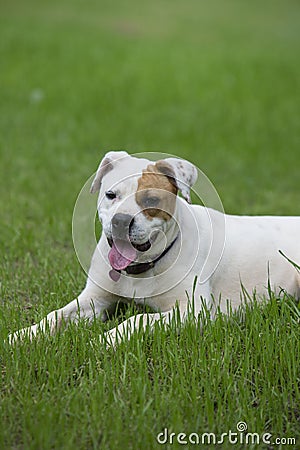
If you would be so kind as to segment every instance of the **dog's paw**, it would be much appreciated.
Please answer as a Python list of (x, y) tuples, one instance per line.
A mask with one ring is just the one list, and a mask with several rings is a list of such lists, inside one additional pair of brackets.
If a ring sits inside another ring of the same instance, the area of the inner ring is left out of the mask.
[(21, 330), (16, 332), (15, 332), (8, 335), (7, 339), (7, 343), (10, 345), (14, 345), (19, 342), (23, 340), (24, 339), (24, 335), (19, 333), (21, 332), (19, 331), (23, 331)]
[(93, 349), (94, 350), (99, 350), (99, 346), (103, 348), (103, 347), (107, 350), (111, 349), (115, 349), (118, 343), (115, 330), (113, 329), (103, 334), (98, 338), (95, 338), (91, 340), (90, 341), (90, 345)]
[(114, 328), (104, 333), (104, 335), (100, 337), (100, 341), (105, 344), (106, 349), (113, 348), (111, 349), (115, 349), (118, 343), (118, 335), (116, 329), (117, 328)]
[(9, 334), (7, 341), (9, 345), (14, 345), (19, 342), (21, 342), (27, 339), (31, 340), (35, 338), (36, 334), (36, 328), (34, 325), (33, 327), (29, 327), (21, 329), (13, 333)]

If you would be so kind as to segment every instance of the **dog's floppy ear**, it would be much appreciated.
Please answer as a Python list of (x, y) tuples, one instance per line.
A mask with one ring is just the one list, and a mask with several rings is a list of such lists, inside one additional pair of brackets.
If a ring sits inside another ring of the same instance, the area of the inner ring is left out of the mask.
[(101, 185), (102, 180), (105, 174), (106, 174), (111, 170), (112, 170), (115, 162), (119, 159), (123, 158), (128, 155), (128, 153), (124, 151), (110, 151), (105, 155), (100, 164), (96, 173), (96, 175), (92, 183), (91, 187), (90, 192), (93, 193), (99, 192)]
[(156, 166), (159, 171), (168, 177), (173, 184), (175, 184), (178, 189), (181, 193), (184, 199), (189, 203), (191, 203), (190, 192), (190, 188), (193, 186), (197, 179), (198, 173), (196, 167), (191, 163), (185, 160), (174, 158), (165, 158), (167, 159), (157, 161)]

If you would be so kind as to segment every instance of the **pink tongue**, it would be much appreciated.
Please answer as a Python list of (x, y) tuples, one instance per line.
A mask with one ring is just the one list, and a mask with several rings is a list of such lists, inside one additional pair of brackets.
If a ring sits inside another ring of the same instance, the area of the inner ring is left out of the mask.
[(116, 270), (122, 270), (126, 268), (131, 262), (135, 260), (137, 252), (131, 244), (130, 241), (124, 240), (116, 240), (113, 244), (111, 249), (109, 252), (108, 256), (111, 266)]

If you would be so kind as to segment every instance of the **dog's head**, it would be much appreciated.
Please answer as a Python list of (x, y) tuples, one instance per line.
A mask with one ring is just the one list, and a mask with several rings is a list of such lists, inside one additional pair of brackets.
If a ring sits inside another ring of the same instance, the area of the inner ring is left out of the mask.
[(111, 248), (109, 255), (109, 260), (112, 267), (117, 270), (123, 270), (134, 261), (141, 261), (146, 253), (159, 254), (159, 243), (168, 241), (176, 231), (176, 221), (177, 195), (180, 191), (185, 200), (190, 202), (190, 189), (197, 179), (197, 169), (187, 161), (175, 158), (169, 158), (155, 162), (145, 159), (132, 157), (123, 151), (116, 152), (112, 151), (106, 154), (99, 166), (91, 188), (92, 194), (99, 191), (98, 208), (99, 219), (102, 223), (102, 227)]

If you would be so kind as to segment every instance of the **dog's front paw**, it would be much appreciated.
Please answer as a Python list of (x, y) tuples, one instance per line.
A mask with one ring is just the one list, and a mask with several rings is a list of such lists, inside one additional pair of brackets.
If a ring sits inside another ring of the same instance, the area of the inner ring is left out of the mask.
[(31, 327), (27, 327), (10, 334), (7, 339), (7, 341), (9, 345), (13, 345), (19, 342), (23, 341), (27, 338), (31, 340), (35, 338), (37, 333), (37, 329), (36, 325)]
[(99, 350), (99, 344), (107, 350), (111, 348), (115, 349), (117, 342), (115, 337), (112, 332), (110, 335), (108, 332), (103, 334), (98, 338), (94, 338), (90, 341), (90, 345), (94, 351)]
[(104, 346), (106, 350), (111, 349), (109, 348), (115, 349), (118, 343), (118, 338), (116, 329), (113, 329), (100, 335), (100, 337), (95, 339), (95, 338), (90, 341), (90, 344), (93, 349), (98, 349), (100, 343), (100, 346)]
[(115, 349), (118, 343), (116, 330), (114, 329), (113, 329), (106, 332), (102, 335), (100, 337), (100, 343), (102, 346), (103, 344), (107, 351), (109, 348)]

